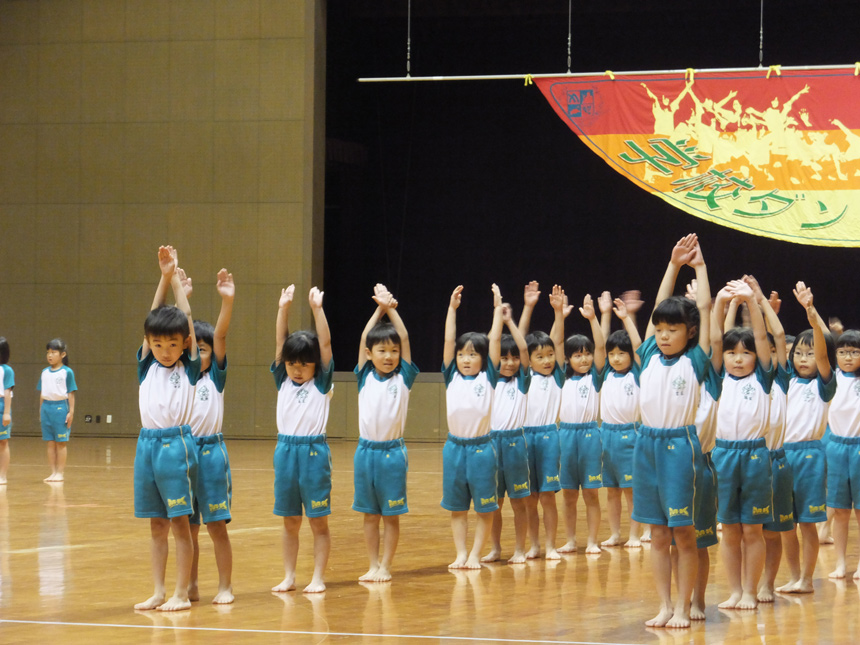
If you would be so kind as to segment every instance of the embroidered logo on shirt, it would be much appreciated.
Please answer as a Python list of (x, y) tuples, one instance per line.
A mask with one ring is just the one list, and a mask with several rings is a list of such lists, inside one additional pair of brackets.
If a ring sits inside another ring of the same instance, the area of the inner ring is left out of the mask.
[(586, 399), (588, 395), (588, 391), (589, 389), (587, 385), (583, 384), (579, 386), (578, 391), (579, 395), (581, 399)]
[(854, 393), (856, 397), (860, 398), (860, 380), (855, 379), (855, 381), (852, 387)]
[(66, 380), (64, 375), (60, 374), (54, 377), (54, 378), (56, 386), (57, 386), (61, 391), (64, 386)]
[(687, 381), (682, 376), (678, 376), (673, 380), (671, 384), (675, 394), (675, 396), (683, 396), (687, 385)]
[(476, 397), (480, 398), (484, 396), (486, 390), (485, 386), (481, 383), (476, 383), (473, 390)]
[(304, 404), (308, 397), (308, 391), (304, 389), (300, 389), (296, 395), (296, 399), (299, 404)]
[(633, 396), (634, 392), (634, 388), (633, 384), (629, 383), (625, 383), (623, 387), (624, 392), (628, 396)]
[(549, 379), (542, 379), (539, 383), (539, 389), (543, 391), (547, 391), (549, 387)]
[(174, 389), (180, 389), (180, 384), (181, 378), (178, 372), (174, 372), (169, 378), (170, 383)]
[(753, 400), (754, 387), (751, 384), (747, 383), (742, 389), (741, 391), (743, 395), (744, 400), (748, 400), (749, 401)]
[(507, 398), (512, 401), (515, 399), (516, 392), (515, 392), (513, 388), (507, 388), (506, 393)]
[(398, 392), (398, 388), (396, 384), (394, 383), (390, 383), (387, 388), (387, 392), (391, 395), (392, 398), (396, 398)]
[(210, 397), (210, 391), (207, 385), (202, 385), (198, 390), (198, 397), (197, 397), (199, 401), (208, 401)]
[(815, 398), (815, 393), (810, 388), (806, 388), (803, 393), (802, 398), (803, 403), (808, 403)]

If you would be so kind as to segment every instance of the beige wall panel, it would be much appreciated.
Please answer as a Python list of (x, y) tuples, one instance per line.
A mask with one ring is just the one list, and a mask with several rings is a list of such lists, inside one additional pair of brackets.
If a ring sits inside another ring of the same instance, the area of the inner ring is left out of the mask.
[(37, 148), (37, 134), (39, 126), (33, 125), (0, 125), (0, 180), (0, 203), (32, 203), (36, 201), (36, 170)]
[(261, 37), (266, 38), (300, 38), (305, 36), (305, 0), (260, 0), (261, 30)]
[(211, 202), (213, 194), (213, 164), (214, 130), (212, 122), (200, 122), (185, 121), (170, 123), (170, 138), (169, 179), (170, 185), (169, 200), (173, 202)]
[[(345, 381), (339, 383), (339, 390), (335, 392), (335, 397), (346, 398), (346, 416), (342, 423), (344, 424), (337, 436), (357, 440), (360, 435), (358, 427), (358, 389), (357, 382), (353, 374), (349, 374), (349, 378)], [(354, 367), (354, 359), (347, 359), (347, 357), (340, 357), (340, 365), (347, 370), (351, 367)]]
[(121, 203), (124, 195), (124, 137), (125, 125), (118, 123), (95, 123), (80, 125), (80, 198), (83, 203)]
[(103, 42), (107, 41), (116, 42), (124, 40), (125, 36), (125, 27), (126, 13), (124, 0), (82, 0), (82, 41), (87, 42)]
[(230, 354), (228, 348), (228, 374), (225, 389), (224, 415), (223, 432), (226, 438), (254, 436), (254, 390), (256, 381), (255, 374), (260, 368), (256, 366), (238, 366), (230, 360)]
[(405, 436), (407, 440), (444, 441), (447, 436), (447, 425), (445, 421), (445, 392), (443, 383), (416, 382), (413, 386), (410, 397)]
[(76, 333), (79, 345), (73, 347), (69, 345), (69, 357), (76, 363), (85, 362), (89, 364), (112, 364), (117, 363), (123, 351), (122, 340), (122, 296), (123, 284), (81, 284), (79, 290), (78, 316)]
[(50, 44), (39, 46), (39, 88), (38, 113), (40, 122), (58, 122), (67, 123), (80, 121), (81, 90), (81, 58), (82, 46), (77, 43), (72, 44)]
[[(39, 52), (37, 46), (15, 45), (1, 45), (0, 50), (0, 79), (2, 79), (2, 91), (0, 91), (0, 123), (33, 123), (37, 121), (38, 79)], [(4, 16), (0, 20), (2, 24)]]
[[(74, 371), (78, 389), (74, 422), (72, 428), (73, 436), (116, 434), (120, 433), (123, 425), (121, 409), (122, 389), (125, 380), (122, 373), (126, 369), (118, 365), (103, 365), (79, 364), (75, 358), (78, 354), (73, 354), (70, 346), (69, 355), (72, 362), (70, 366)], [(137, 432), (137, 420), (131, 419), (132, 432)], [(92, 423), (85, 423), (85, 415), (93, 415)], [(112, 415), (111, 424), (107, 423), (106, 415)], [(97, 415), (101, 417), (100, 423), (95, 422)]]
[[(212, 240), (213, 234), (211, 229), (212, 207), (211, 203), (193, 203), (185, 204), (173, 203), (168, 205), (167, 216), (167, 227), (164, 233), (170, 244), (176, 248), (179, 254), (179, 263), (193, 279), (193, 284), (214, 284), (216, 270), (212, 256)], [(194, 291), (195, 303), (199, 294), (196, 287)]]
[(223, 39), (255, 39), (260, 37), (260, 0), (215, 0), (216, 32), (216, 38)]
[(261, 202), (301, 202), (304, 184), (304, 165), (303, 160), (304, 124), (300, 121), (260, 122), (260, 193), (259, 198)]
[[(254, 366), (265, 365), (267, 361), (259, 362), (255, 361), (256, 345), (264, 342), (269, 336), (260, 337), (256, 335), (256, 322), (258, 315), (257, 285), (236, 282), (236, 295), (228, 338), (228, 351), (231, 366)], [(209, 321), (214, 325), (220, 312), (221, 300), (213, 284), (210, 288), (213, 295), (213, 306), (210, 315)], [(274, 330), (271, 330), (271, 338), (274, 339)], [(273, 340), (269, 340), (268, 346), (273, 345)], [(235, 272), (233, 281), (237, 280)]]
[[(254, 370), (255, 381), (253, 394), (255, 403), (253, 436), (277, 438), (277, 427), (276, 416), (277, 390), (274, 379), (268, 366), (262, 366)], [(274, 321), (272, 334), (274, 337)]]
[(139, 314), (139, 323), (134, 328), (142, 334), (142, 323), (152, 299), (160, 274), (157, 256), (159, 246), (170, 244), (167, 233), (167, 204), (126, 204), (123, 213), (122, 243), (123, 255), (123, 281), (127, 286), (127, 292), (135, 292), (142, 287), (146, 297), (141, 296), (141, 310)]
[(124, 140), (125, 159), (123, 183), (124, 201), (128, 203), (159, 203), (167, 201), (169, 190), (169, 123), (131, 123), (126, 126)]
[[(129, 348), (130, 363), (119, 366), (119, 372), (116, 379), (121, 385), (121, 393), (119, 417), (115, 422), (118, 424), (115, 431), (119, 431), (130, 436), (137, 436), (140, 430), (139, 391), (139, 385), (137, 374), (135, 353), (141, 341), (133, 348)], [(141, 318), (141, 328), (143, 320)]]
[(259, 118), (260, 87), (259, 89), (260, 72), (259, 61), (260, 40), (220, 40), (215, 42), (215, 120), (255, 120)]
[(125, 4), (126, 22), (126, 40), (130, 41), (151, 40), (167, 40), (170, 36), (170, 8), (171, 0), (126, 0)]
[(59, 284), (61, 289), (71, 288), (67, 284), (79, 282), (79, 204), (46, 204), (38, 206), (36, 220), (36, 267), (34, 278), (35, 283)]
[[(80, 346), (78, 328), (80, 293), (80, 287), (76, 284), (35, 284), (33, 295), (36, 301), (35, 316), (31, 324), (35, 329), (35, 345), (32, 356), (37, 357), (47, 366), (45, 355), (45, 347), (47, 342), (56, 337), (61, 337), (66, 343), (70, 351)], [(82, 361), (83, 354), (77, 354)]]
[(304, 118), (304, 105), (305, 101), (304, 86), (305, 44), (302, 38), (262, 40), (260, 44), (260, 118), (264, 120), (300, 119)]
[(123, 43), (86, 43), (82, 45), (81, 82), (81, 119), (85, 122), (114, 122), (124, 120), (125, 113), (126, 65), (125, 67), (126, 47)]
[[(5, 283), (0, 283), (0, 302), (4, 303), (1, 334), (7, 338), (10, 348), (10, 364), (16, 372), (16, 378), (19, 372), (19, 364), (25, 361), (42, 360), (42, 353), (34, 356), (32, 352), (36, 342), (34, 318), (42, 313), (44, 303), (36, 302), (33, 283)], [(15, 396), (17, 404), (18, 391), (17, 387)]]
[(215, 64), (214, 60), (215, 42), (210, 40), (202, 41), (170, 42), (170, 115), (173, 120), (212, 120), (214, 112), (214, 84)]
[[(122, 241), (123, 219), (123, 206), (119, 204), (101, 204), (97, 205), (81, 205), (79, 216), (79, 279), (82, 284), (101, 286), (122, 283), (124, 259)], [(110, 303), (115, 310), (114, 323), (121, 330), (121, 301), (115, 300)]]
[[(156, 260), (156, 248), (152, 254), (152, 268), (148, 275), (152, 277), (151, 284), (124, 284), (121, 295), (122, 301), (122, 323), (119, 362), (128, 368), (133, 374), (136, 363), (135, 354), (142, 342), (144, 335), (144, 322), (149, 312), (158, 281), (159, 273)], [(135, 397), (135, 409), (137, 404)]]
[[(0, 217), (3, 223), (2, 234), (3, 277), (0, 283), (7, 284), (31, 284), (35, 281), (36, 259), (36, 246), (42, 244), (36, 219), (37, 206), (30, 204), (2, 204), (0, 208)], [(0, 334), (9, 333), (3, 329), (8, 323), (8, 314), (20, 304), (14, 300), (0, 299), (0, 308), (2, 308), (2, 322), (0, 322)], [(8, 305), (14, 302), (14, 307)]]
[(293, 282), (304, 295), (295, 299), (305, 302), (308, 291), (313, 285), (301, 285), (302, 277), (303, 256), (301, 252), (303, 241), (303, 213), (301, 204), (274, 203), (276, 204), (260, 204), (260, 221), (258, 231), (258, 254), (260, 266), (260, 281), (285, 286)]
[(2, 20), (0, 20), (0, 43), (7, 44), (30, 44), (37, 43), (39, 39), (39, 3), (31, 0), (14, 0), (3, 2), (2, 12)]
[(170, 71), (169, 61), (170, 47), (168, 42), (138, 42), (126, 44), (125, 117), (127, 121), (167, 121), (170, 113)]
[(80, 124), (43, 124), (38, 127), (37, 152), (37, 200), (41, 203), (77, 203), (80, 199)]
[(237, 283), (254, 284), (264, 277), (258, 271), (257, 229), (258, 225), (258, 203), (214, 203), (213, 208), (213, 265), (217, 270), (224, 266), (232, 272)]
[(215, 155), (214, 198), (216, 202), (253, 202), (257, 200), (259, 192), (259, 145), (258, 136), (259, 124), (255, 122), (215, 122)]
[(170, 4), (170, 31), (172, 40), (201, 40), (214, 38), (215, 30), (215, 13), (213, 7), (213, 0), (173, 0)]
[(263, 366), (269, 366), (275, 357), (275, 324), (278, 308), (278, 302), (280, 295), (280, 290), (289, 285), (287, 283), (282, 285), (270, 284), (260, 284), (256, 286), (256, 300), (253, 312), (253, 330), (255, 342), (255, 353), (250, 357), (257, 364)]
[(346, 381), (334, 382), (334, 393), (330, 405), (329, 414), (326, 429), (326, 434), (331, 438), (346, 438), (346, 433), (348, 410), (348, 398), (346, 390), (348, 385)]
[(82, 15), (81, 0), (39, 0), (39, 35), (41, 43), (77, 42), (81, 41), (82, 25)]

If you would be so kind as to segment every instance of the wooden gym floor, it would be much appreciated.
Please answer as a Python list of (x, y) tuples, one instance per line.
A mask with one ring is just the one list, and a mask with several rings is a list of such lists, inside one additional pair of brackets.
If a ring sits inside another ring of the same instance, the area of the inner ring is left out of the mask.
[[(441, 444), (410, 444), (409, 514), (402, 518), (400, 542), (391, 583), (363, 584), (356, 580), (367, 568), (360, 514), (351, 511), (353, 442), (332, 442), (334, 476), (331, 553), (325, 594), (272, 594), (269, 589), (282, 579), (281, 520), (273, 515), (271, 455), (276, 441), (233, 441), (228, 443), (234, 476), (234, 519), (229, 528), (233, 547), (235, 604), (217, 607), (210, 604), (218, 582), (209, 537), (201, 530), (200, 602), (187, 612), (135, 612), (131, 605), (151, 595), (148, 521), (133, 518), (131, 483), (135, 439), (72, 439), (65, 484), (47, 485), (40, 480), (48, 474), (42, 440), (13, 436), (9, 485), (0, 487), (0, 643), (259, 643), (373, 643), (454, 642), (597, 643), (855, 643), (860, 641), (860, 596), (856, 582), (827, 580), (834, 563), (833, 547), (822, 546), (813, 595), (779, 597), (775, 603), (750, 612), (720, 611), (715, 605), (728, 596), (717, 546), (711, 549), (711, 584), (708, 590), (707, 621), (685, 630), (647, 630), (642, 623), (656, 613), (648, 546), (641, 550), (610, 549), (597, 556), (574, 554), (552, 563), (541, 559), (517, 567), (498, 562), (473, 572), (449, 572), (446, 565), (454, 558), (449, 516), (441, 507)], [(304, 525), (297, 581), (300, 590), (310, 579), (312, 561), (310, 529)], [(858, 566), (857, 527), (852, 525), (849, 540), (849, 571)], [(503, 542), (508, 557), (513, 536), (508, 504)], [(167, 575), (168, 589), (172, 588), (175, 572), (171, 556)], [(608, 536), (604, 513), (601, 540)]]

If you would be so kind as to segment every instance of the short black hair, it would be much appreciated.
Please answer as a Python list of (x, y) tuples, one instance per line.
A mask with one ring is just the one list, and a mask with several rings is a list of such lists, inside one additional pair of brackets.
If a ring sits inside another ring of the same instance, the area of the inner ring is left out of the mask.
[[(799, 345), (806, 345), (812, 347), (814, 346), (814, 333), (812, 329), (807, 329), (796, 336), (789, 357), (789, 362), (793, 368), (794, 362), (794, 358), (796, 350)], [(824, 335), (827, 351), (828, 358), (831, 368), (836, 365), (835, 350), (835, 344), (832, 336), (829, 332), (825, 332)]]
[(186, 314), (177, 307), (170, 305), (162, 305), (149, 312), (144, 324), (144, 329), (146, 337), (162, 337), (180, 334), (184, 338), (189, 337), (190, 333), (188, 321)]
[(0, 364), (7, 364), (10, 358), (10, 349), (8, 341), (5, 337), (0, 337)]
[(632, 359), (633, 351), (632, 342), (627, 331), (623, 330), (617, 330), (610, 334), (606, 341), (606, 349), (607, 353), (617, 348), (622, 351), (630, 354)]
[[(58, 351), (62, 353), (66, 353), (66, 343), (60, 338), (55, 338), (46, 343), (46, 350), (53, 350)], [(69, 365), (68, 358), (67, 354), (62, 357), (62, 363), (67, 366)]]
[(536, 331), (527, 335), (525, 339), (526, 340), (529, 356), (538, 349), (545, 347), (549, 347), (555, 349), (554, 343), (550, 336), (544, 332), (540, 331)]
[(474, 349), (482, 358), (482, 365), (481, 370), (485, 370), (487, 366), (487, 360), (489, 349), (489, 340), (487, 335), (479, 332), (466, 332), (458, 337), (455, 344), (455, 361), (457, 353), (470, 343)]
[(755, 337), (752, 329), (748, 327), (735, 327), (724, 333), (723, 339), (723, 351), (727, 351), (735, 348), (740, 342), (746, 350), (756, 353)]
[(321, 352), (318, 338), (315, 332), (305, 330), (301, 330), (292, 333), (285, 340), (281, 353), (281, 362), (301, 362), (315, 365), (315, 376), (318, 375), (321, 369)]
[(401, 338), (399, 334), (392, 323), (388, 322), (380, 322), (368, 331), (365, 341), (366, 348), (371, 349), (378, 344), (383, 344), (390, 341), (394, 345), (401, 346)]
[[(654, 325), (662, 323), (669, 324), (684, 324), (688, 330), (695, 327), (698, 331), (700, 320), (700, 315), (697, 306), (691, 299), (681, 296), (672, 296), (659, 303), (652, 314), (651, 321)], [(688, 340), (686, 350), (698, 344), (697, 334)]]
[(581, 334), (574, 334), (567, 338), (564, 343), (565, 358), (568, 359), (574, 354), (578, 352), (585, 351), (592, 353), (594, 352), (594, 344), (592, 340), (586, 336)]
[(196, 340), (206, 342), (210, 347), (214, 347), (214, 328), (210, 323), (203, 321), (195, 320), (193, 322)]
[(835, 348), (849, 347), (860, 348), (860, 331), (856, 330), (845, 330), (838, 338), (835, 343)]
[(505, 356), (510, 355), (520, 359), (519, 347), (511, 334), (503, 334), (501, 338), (500, 349), (500, 356)]

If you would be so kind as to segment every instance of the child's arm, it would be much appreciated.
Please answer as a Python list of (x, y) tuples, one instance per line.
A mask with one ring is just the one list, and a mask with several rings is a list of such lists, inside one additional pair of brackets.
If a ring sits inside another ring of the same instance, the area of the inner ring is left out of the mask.
[(359, 371), (362, 370), (367, 361), (366, 343), (366, 339), (369, 332), (380, 320), (384, 312), (382, 300), (387, 304), (390, 300), (390, 292), (389, 294), (382, 284), (377, 284), (374, 288), (374, 293), (373, 300), (377, 303), (377, 307), (371, 316), (362, 332), (358, 352), (357, 366)]
[(67, 428), (71, 428), (72, 423), (74, 415), (75, 403), (75, 392), (68, 392), (68, 402), (69, 410), (66, 417), (65, 424)]
[(688, 263), (696, 272), (697, 290), (696, 304), (700, 315), (699, 344), (700, 347), (707, 355), (710, 350), (710, 319), (711, 299), (709, 283), (706, 267), (700, 246), (697, 239), (693, 254)]
[(744, 275), (744, 281), (752, 288), (757, 304), (760, 306), (768, 328), (773, 336), (778, 363), (784, 367), (787, 366), (787, 348), (785, 338), (785, 331), (778, 317), (778, 309), (781, 303), (777, 292), (771, 292), (770, 298), (766, 298), (757, 281), (752, 275)]
[(620, 298), (625, 304), (628, 317), (634, 326), (636, 326), (636, 314), (644, 304), (644, 302), (641, 298), (641, 291), (637, 290), (629, 290), (622, 293)]
[(456, 310), (460, 306), (463, 288), (463, 286), (459, 284), (452, 293), (450, 299), (446, 317), (443, 350), (443, 365), (447, 367), (455, 359), (456, 335)]
[[(235, 291), (233, 276), (223, 267), (217, 275), (216, 288), (222, 300), (219, 316), (214, 329), (213, 340), (213, 352), (219, 368), (224, 368), (226, 356), (226, 340), (231, 320)], [(190, 277), (188, 281), (190, 287)]]
[[(197, 358), (198, 354), (198, 350), (191, 309), (184, 289), (179, 277), (178, 273), (174, 272), (171, 281), (171, 285), (173, 292), (176, 305), (186, 316), (189, 327), (190, 346), (188, 350), (189, 357), (193, 360)], [(176, 251), (174, 251), (174, 260), (178, 268), (178, 261)]]
[(521, 366), (526, 370), (529, 366), (529, 360), (528, 347), (524, 337), (513, 320), (511, 305), (507, 303), (503, 303), (502, 307), (502, 321), (509, 331), (517, 346), (520, 356)]
[[(664, 300), (672, 295), (680, 268), (684, 265), (688, 263), (695, 253), (695, 249), (697, 242), (697, 238), (695, 234), (689, 234), (679, 240), (673, 248), (668, 265), (658, 290), (657, 296), (654, 305), (655, 309)], [(654, 324), (649, 320), (646, 330), (645, 338), (647, 339), (654, 334)]]
[(540, 295), (539, 284), (537, 281), (531, 281), (525, 286), (524, 293), (524, 304), (519, 323), (519, 328), (522, 335), (526, 336), (529, 332), (532, 313)]
[(550, 297), (550, 303), (554, 311), (554, 322), (550, 332), (550, 337), (554, 345), (556, 361), (558, 365), (565, 365), (565, 360), (563, 347), (564, 345), (564, 320), (569, 314), (572, 307), (567, 304), (567, 300), (563, 289), (558, 285), (554, 285)]
[(622, 321), (625, 329), (630, 337), (633, 356), (638, 365), (640, 361), (637, 351), (641, 343), (641, 338), (627, 307), (627, 303), (623, 299), (617, 298), (614, 301), (614, 312), (618, 318)]
[[(166, 300), (167, 289), (171, 285), (173, 276), (177, 267), (177, 258), (175, 250), (170, 246), (160, 246), (158, 252), (158, 261), (161, 272), (161, 276), (155, 293), (151, 308), (153, 310), (165, 304)], [(146, 337), (144, 337), (141, 349), (141, 358), (145, 357), (149, 354), (150, 350)]]
[(720, 290), (717, 294), (711, 315), (710, 335), (711, 357), (711, 362), (715, 370), (720, 371), (723, 361), (723, 332), (727, 307), (733, 300), (733, 292), (728, 285)]
[(832, 373), (826, 346), (825, 335), (827, 328), (826, 324), (817, 311), (813, 303), (813, 295), (810, 289), (802, 281), (798, 281), (794, 293), (799, 303), (803, 306), (807, 313), (808, 320), (812, 328), (814, 343), (813, 347), (818, 373), (824, 381), (829, 381)]
[(723, 332), (727, 332), (736, 326), (737, 316), (740, 303), (736, 298), (731, 298), (728, 302), (728, 308), (723, 314), (720, 328)]
[(282, 289), (278, 305), (278, 312), (276, 322), (276, 341), (275, 364), (282, 362), (282, 354), (283, 346), (289, 334), (288, 321), (289, 310), (294, 296), (295, 288), (295, 284), (290, 284), (286, 289)]
[(756, 348), (756, 352), (759, 362), (764, 366), (770, 367), (771, 363), (771, 357), (770, 346), (767, 336), (765, 321), (760, 308), (755, 301), (755, 294), (753, 290), (745, 280), (736, 280), (728, 283), (734, 294), (734, 298), (746, 303), (750, 316), (751, 325), (754, 335)]
[(605, 338), (595, 312), (593, 302), (590, 294), (585, 294), (583, 301), (583, 305), (579, 310), (582, 316), (588, 320), (590, 324), (593, 336), (594, 348), (594, 365), (598, 371), (602, 371), (606, 359)]
[(502, 308), (503, 310), (502, 298), (498, 286), (494, 283), (491, 287), (493, 295), (493, 303), (494, 309), (492, 325), (491, 329), (488, 335), (489, 343), (488, 353), (489, 359), (493, 366), (498, 369), (500, 364), (501, 352), (500, 344), (501, 340), (503, 322), (502, 317)]
[(331, 337), (328, 323), (323, 308), (323, 300), (324, 292), (320, 291), (317, 287), (312, 287), (309, 293), (309, 301), (314, 317), (317, 335), (320, 347), (321, 369), (326, 370), (331, 363), (332, 359)]
[(379, 292), (379, 299), (373, 297), (383, 309), (383, 311), (388, 317), (401, 339), (401, 359), (411, 364), (411, 346), (407, 330), (397, 310), (397, 302), (384, 285), (378, 284)]
[(613, 304), (613, 300), (609, 291), (603, 291), (598, 299), (598, 305), (601, 315), (600, 324), (601, 330), (605, 340), (611, 334), (611, 319)]

